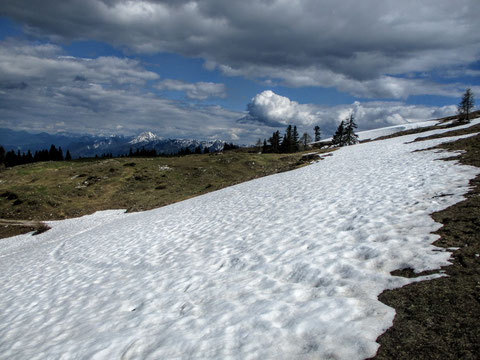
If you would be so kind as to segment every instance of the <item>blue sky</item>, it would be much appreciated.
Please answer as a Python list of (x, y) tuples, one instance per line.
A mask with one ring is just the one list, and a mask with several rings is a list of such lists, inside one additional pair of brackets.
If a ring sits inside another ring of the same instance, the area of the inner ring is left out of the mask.
[(480, 93), (480, 38), (477, 23), (480, 12), (480, 3), (474, 0), (442, 1), (359, 1), (302, 0), (295, 2), (276, 0), (219, 1), (93, 0), (38, 1), (6, 0), (0, 4), (0, 127), (35, 131), (104, 134), (134, 134), (148, 130), (165, 137), (217, 138), (240, 143), (251, 143), (291, 124), (297, 125), (301, 131), (312, 132), (314, 125), (320, 125), (325, 136), (330, 134), (341, 120), (353, 112), (361, 130), (446, 116), (454, 113), (462, 93), (469, 86), (475, 94)]

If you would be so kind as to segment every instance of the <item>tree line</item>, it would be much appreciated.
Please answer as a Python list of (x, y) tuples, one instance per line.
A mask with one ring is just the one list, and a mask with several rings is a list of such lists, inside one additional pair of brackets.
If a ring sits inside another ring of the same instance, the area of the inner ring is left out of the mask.
[[(11, 150), (7, 152), (1, 145), (0, 147), (0, 166), (10, 167), (32, 163), (51, 161), (69, 161), (73, 159), (68, 148), (64, 157), (62, 148), (52, 144), (50, 149), (35, 151), (33, 155), (29, 149), (27, 152), (23, 152)], [(183, 156), (193, 154), (206, 154), (210, 153), (210, 149), (199, 145), (192, 150), (188, 147), (181, 148), (177, 153), (168, 154), (158, 153), (156, 149), (145, 149), (145, 147), (134, 149), (130, 148), (128, 154), (116, 156), (121, 158), (126, 157), (156, 157)], [(95, 155), (94, 159), (106, 159), (116, 157), (111, 153), (104, 153), (101, 155)], [(225, 143), (223, 150), (230, 150), (239, 148), (239, 146), (232, 143)], [(79, 159), (83, 159), (81, 156)]]
[[(312, 142), (311, 136), (306, 132), (300, 137), (296, 126), (288, 125), (285, 132), (282, 137), (279, 130), (275, 131), (269, 139), (264, 139), (263, 142), (259, 139), (256, 146), (261, 147), (263, 153), (292, 153), (305, 148)], [(314, 126), (314, 135), (315, 141), (319, 141), (321, 138), (320, 126)]]
[(5, 150), (1, 145), (0, 148), (0, 165), (4, 165), (6, 167), (13, 167), (13, 166), (26, 164), (45, 161), (61, 161), (68, 160), (66, 161), (73, 159), (68, 149), (64, 157), (61, 147), (57, 148), (53, 145), (51, 145), (50, 149), (35, 151), (33, 155), (31, 151), (23, 152), (11, 150), (7, 152)]
[[(288, 125), (285, 132), (282, 137), (279, 131), (275, 131), (269, 139), (264, 139), (262, 144), (261, 138), (257, 142), (257, 147), (261, 148), (263, 153), (293, 153), (307, 148), (312, 142), (312, 137), (306, 132), (300, 137), (296, 126)], [(340, 123), (332, 140), (332, 145), (338, 147), (352, 145), (358, 143), (358, 137), (354, 130), (357, 128), (357, 124), (355, 123), (353, 113), (349, 117)], [(313, 128), (314, 132), (313, 142), (319, 142), (321, 139), (321, 130), (318, 125)]]

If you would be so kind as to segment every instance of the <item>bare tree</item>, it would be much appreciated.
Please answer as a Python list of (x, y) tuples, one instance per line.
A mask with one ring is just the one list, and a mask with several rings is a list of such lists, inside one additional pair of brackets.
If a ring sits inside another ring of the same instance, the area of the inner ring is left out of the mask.
[(307, 133), (305, 132), (302, 136), (301, 138), (302, 144), (304, 148), (304, 149), (308, 147), (307, 146), (312, 140), (311, 136)]

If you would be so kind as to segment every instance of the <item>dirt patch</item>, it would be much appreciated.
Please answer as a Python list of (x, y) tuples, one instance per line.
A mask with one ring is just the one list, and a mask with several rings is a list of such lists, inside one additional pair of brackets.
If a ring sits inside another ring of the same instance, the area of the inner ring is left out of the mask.
[(29, 220), (18, 220), (0, 219), (0, 236), (7, 237), (13, 236), (21, 234), (31, 232), (35, 232), (31, 235), (37, 235), (46, 232), (51, 228), (48, 225), (42, 222)]
[[(377, 339), (381, 345), (375, 359), (478, 359), (480, 351), (480, 175), (469, 183), (473, 188), (464, 201), (433, 215), (434, 220), (445, 225), (435, 233), (442, 236), (434, 245), (446, 248), (459, 248), (452, 253), (452, 265), (443, 268), (448, 277), (408, 285), (398, 289), (386, 291), (379, 296), (379, 300), (396, 309), (393, 327)], [(464, 164), (480, 167), (480, 134), (473, 137), (442, 145), (442, 149), (466, 151), (457, 159)], [(441, 135), (444, 136), (461, 135), (464, 130)], [(409, 271), (397, 273), (396, 275), (409, 276)], [(478, 131), (478, 129), (470, 128), (468, 132)]]

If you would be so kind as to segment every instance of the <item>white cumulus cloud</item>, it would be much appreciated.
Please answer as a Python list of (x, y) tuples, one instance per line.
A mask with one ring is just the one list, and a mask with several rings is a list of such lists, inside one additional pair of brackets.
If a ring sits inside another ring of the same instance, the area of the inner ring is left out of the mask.
[(276, 94), (271, 89), (255, 95), (247, 106), (247, 115), (238, 120), (239, 123), (261, 124), (261, 125), (280, 129), (289, 124), (298, 126), (301, 131), (311, 132), (315, 125), (319, 125), (324, 135), (331, 135), (341, 121), (346, 119), (352, 113), (358, 125), (358, 130), (368, 130), (383, 127), (439, 118), (456, 114), (456, 105), (444, 106), (410, 105), (397, 101), (378, 101), (362, 102), (356, 101), (351, 104), (346, 104), (330, 107), (313, 104), (301, 104), (286, 97)]
[(306, 125), (310, 125), (316, 121), (316, 116), (313, 107), (310, 105), (303, 105), (291, 100), (287, 97), (276, 94), (270, 89), (256, 95), (247, 106), (248, 114), (245, 118), (242, 119), (243, 122), (258, 122), (273, 126), (279, 126), (293, 123)]

